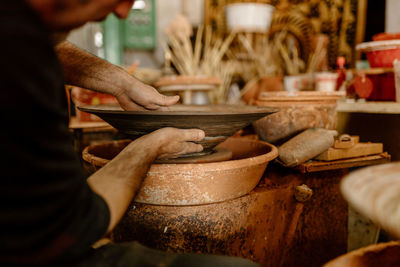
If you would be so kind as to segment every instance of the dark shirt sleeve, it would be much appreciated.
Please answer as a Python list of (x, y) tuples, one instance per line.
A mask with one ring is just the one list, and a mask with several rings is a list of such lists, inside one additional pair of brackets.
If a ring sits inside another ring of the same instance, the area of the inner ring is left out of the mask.
[(49, 34), (32, 9), (22, 0), (3, 0), (0, 6), (0, 79), (1, 145), (0, 214), (0, 265), (15, 263), (45, 263), (59, 261), (73, 261), (83, 256), (89, 249), (92, 244), (104, 235), (109, 223), (109, 211), (105, 201), (90, 189), (83, 174), (79, 160), (74, 152), (71, 135), (68, 130), (68, 112), (61, 68), (49, 38)]

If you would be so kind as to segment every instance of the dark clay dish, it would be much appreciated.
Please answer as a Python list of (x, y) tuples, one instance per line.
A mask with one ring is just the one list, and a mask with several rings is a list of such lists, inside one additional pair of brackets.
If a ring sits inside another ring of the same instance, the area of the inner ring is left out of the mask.
[(268, 115), (279, 111), (275, 108), (270, 108), (253, 106), (237, 105), (177, 105), (171, 106), (169, 111), (123, 111), (119, 105), (105, 104), (107, 105), (87, 105), (79, 107), (79, 110), (96, 115), (123, 133), (134, 139), (164, 127), (172, 127), (184, 129), (195, 128), (201, 129), (205, 131), (206, 137), (203, 141), (199, 142), (204, 148), (204, 153), (211, 152), (214, 147), (239, 130), (253, 122)]

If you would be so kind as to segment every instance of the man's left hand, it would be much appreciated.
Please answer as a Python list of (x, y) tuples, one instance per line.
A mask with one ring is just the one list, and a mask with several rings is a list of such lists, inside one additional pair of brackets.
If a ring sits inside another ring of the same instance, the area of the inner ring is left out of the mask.
[(176, 104), (179, 100), (179, 96), (166, 96), (161, 94), (154, 88), (141, 82), (137, 82), (127, 89), (123, 89), (115, 94), (116, 97), (122, 108), (126, 110), (167, 110), (170, 105)]

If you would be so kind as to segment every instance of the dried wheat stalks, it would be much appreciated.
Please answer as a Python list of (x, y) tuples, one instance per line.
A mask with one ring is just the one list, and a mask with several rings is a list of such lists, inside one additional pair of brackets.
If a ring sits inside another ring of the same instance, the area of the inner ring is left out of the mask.
[[(189, 35), (179, 34), (178, 35), (172, 32), (167, 32), (169, 47), (164, 43), (164, 48), (166, 52), (171, 54), (171, 61), (181, 75), (191, 75), (216, 76), (220, 78), (222, 82), (218, 89), (214, 92), (211, 92), (214, 102), (224, 102), (227, 94), (232, 77), (232, 68), (223, 67), (223, 58), (226, 54), (232, 41), (237, 33), (233, 32), (225, 39), (217, 37), (215, 40), (212, 40), (212, 32), (211, 27), (206, 27), (204, 32), (204, 26), (200, 26), (196, 34), (194, 49)], [(203, 46), (203, 34), (205, 37)]]
[(289, 48), (283, 45), (283, 41), (287, 36), (287, 31), (283, 31), (279, 33), (278, 32), (276, 42), (277, 48), (281, 57), (282, 57), (283, 62), (283, 66), (287, 75), (297, 75), (303, 72), (303, 71), (305, 67), (305, 63), (301, 60), (296, 46), (293, 46)]
[(325, 56), (326, 58), (327, 53), (326, 49), (324, 49), (323, 43), (324, 43), (322, 39), (318, 39), (317, 45), (315, 51), (310, 57), (308, 67), (307, 69), (307, 73), (315, 72), (320, 65), (324, 60)]
[(265, 76), (276, 75), (281, 73), (280, 64), (276, 56), (276, 50), (274, 42), (271, 43), (266, 36), (256, 43), (255, 47), (254, 49), (248, 39), (245, 35), (242, 34), (238, 36), (240, 42), (245, 49), (251, 61), (250, 60), (249, 64), (253, 64), (255, 69), (257, 78)]

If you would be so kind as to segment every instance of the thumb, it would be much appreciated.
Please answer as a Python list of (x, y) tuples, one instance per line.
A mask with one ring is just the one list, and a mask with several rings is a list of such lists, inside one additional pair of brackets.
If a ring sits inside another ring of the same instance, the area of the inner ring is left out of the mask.
[(170, 106), (175, 104), (179, 101), (180, 97), (178, 95), (172, 96), (170, 96), (162, 95), (160, 93), (159, 97), (158, 97), (154, 100), (154, 104), (156, 104), (160, 106)]

